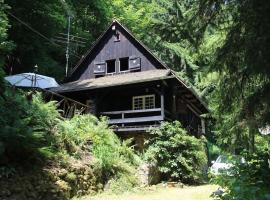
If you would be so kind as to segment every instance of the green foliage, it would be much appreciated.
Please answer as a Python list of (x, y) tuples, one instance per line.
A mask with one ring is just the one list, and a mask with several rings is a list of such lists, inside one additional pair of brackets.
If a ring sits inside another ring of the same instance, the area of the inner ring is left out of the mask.
[(209, 161), (215, 161), (219, 155), (222, 155), (222, 150), (216, 145), (208, 141), (207, 144), (209, 155)]
[[(116, 180), (129, 177), (130, 175), (132, 178), (135, 171), (135, 167), (138, 163), (139, 157), (135, 154), (133, 149), (124, 142), (122, 143), (119, 139), (108, 126), (106, 118), (101, 118), (100, 120), (95, 117), (91, 115), (79, 115), (72, 118), (60, 122), (57, 126), (57, 144), (61, 150), (66, 152), (71, 155), (79, 155), (83, 148), (84, 149), (89, 148), (89, 150), (93, 155), (96, 160), (96, 165), (100, 168), (102, 175), (101, 181), (104, 185), (108, 180), (112, 179)], [(92, 145), (90, 148), (86, 141), (92, 141)], [(129, 183), (133, 186), (133, 181)]]
[[(105, 185), (110, 180), (112, 180), (112, 190), (115, 191), (130, 188), (138, 184), (135, 169), (140, 159), (129, 145), (131, 141), (121, 142), (109, 127), (105, 118), (99, 119), (91, 115), (77, 115), (70, 119), (63, 119), (60, 115), (56, 107), (56, 103), (52, 101), (47, 103), (44, 102), (40, 93), (33, 94), (33, 92), (27, 93), (18, 90), (14, 91), (7, 87), (4, 94), (0, 99), (0, 104), (1, 108), (0, 115), (0, 153), (1, 163), (7, 166), (14, 163), (21, 164), (26, 164), (31, 162), (34, 166), (49, 161), (65, 166), (72, 161), (80, 159), (89, 161), (88, 167), (92, 166), (95, 173), (93, 181), (97, 184)], [(6, 168), (0, 168), (0, 176), (9, 176), (13, 172)], [(72, 182), (76, 182), (76, 176), (71, 173), (67, 175), (67, 179)], [(123, 188), (122, 182), (126, 182)]]
[[(55, 42), (56, 37), (66, 37), (59, 34), (67, 32), (67, 16), (71, 15), (71, 34), (76, 36), (85, 38), (86, 46), (82, 47), (74, 42), (70, 44), (70, 63), (73, 67), (83, 53), (88, 49), (90, 44), (99, 36), (111, 20), (112, 19), (111, 8), (109, 2), (103, 0), (99, 1), (71, 0), (64, 1), (46, 0), (37, 1), (31, 0), (27, 0), (23, 2), (19, 2), (14, 0), (6, 0), (5, 2), (10, 8), (9, 22), (11, 26), (9, 32), (9, 38), (17, 45), (6, 60), (6, 71), (10, 72), (12, 67), (14, 74), (27, 71), (33, 71), (33, 67), (37, 64), (39, 67), (39, 73), (55, 77), (62, 81), (64, 77), (65, 53), (66, 43)], [(29, 26), (43, 35), (41, 36), (30, 29)], [(20, 20), (27, 24), (26, 25), (19, 21)]]
[[(201, 0), (198, 14), (194, 16), (197, 20), (199, 25), (199, 29), (198, 33), (201, 38), (201, 46), (203, 51), (208, 53), (202, 53), (212, 60), (209, 64), (211, 72), (219, 72), (219, 80), (215, 82), (215, 89), (213, 94), (209, 97), (217, 122), (217, 126), (219, 142), (225, 149), (231, 150), (240, 145), (240, 149), (247, 149), (254, 152), (254, 138), (258, 133), (258, 128), (266, 126), (270, 122), (269, 111), (269, 62), (269, 49), (267, 48), (269, 39), (269, 19), (268, 14), (270, 10), (270, 6), (269, 1), (262, 1), (258, 2), (254, 0), (219, 1)], [(219, 42), (212, 49), (208, 44), (206, 38), (210, 40), (209, 44)]]
[(270, 155), (268, 150), (264, 150), (251, 155), (246, 153), (246, 163), (243, 164), (239, 163), (232, 169), (232, 174), (228, 175), (224, 174), (213, 179), (213, 183), (217, 184), (226, 189), (226, 193), (220, 198), (223, 200), (228, 200), (235, 199), (244, 200), (263, 199), (267, 200), (270, 196), (270, 191), (269, 187), (270, 181), (270, 168), (269, 163), (270, 159)]
[[(56, 45), (49, 40), (54, 37), (59, 33), (64, 31), (66, 26), (66, 18), (64, 9), (62, 7), (61, 1), (48, 0), (38, 1), (27, 0), (23, 2), (11, 0), (4, 1), (10, 8), (9, 12), (14, 16), (9, 15), (9, 20), (11, 27), (9, 31), (9, 37), (16, 45), (16, 47), (6, 61), (7, 65), (7, 71), (10, 72), (12, 67), (14, 73), (29, 71), (33, 71), (34, 65), (38, 64), (39, 68), (39, 73), (50, 75), (58, 77), (64, 73), (64, 69), (60, 65), (64, 60), (64, 48), (60, 45)], [(47, 38), (47, 40), (42, 37), (30, 29), (28, 26), (39, 32)], [(28, 24), (25, 25), (16, 19), (17, 18)]]
[(47, 146), (47, 150), (49, 150), (50, 142), (52, 139), (52, 131), (57, 122), (61, 115), (57, 112), (56, 107), (54, 102), (44, 103), (41, 96), (42, 95), (38, 94), (34, 95), (31, 104), (24, 95), (28, 94), (18, 91), (14, 91), (9, 88), (7, 88), (4, 94), (0, 98), (0, 104), (1, 108), (0, 115), (0, 141), (1, 141), (3, 150), (1, 152), (7, 156), (11, 159), (19, 159), (30, 158), (34, 153), (38, 153), (38, 150), (44, 150), (39, 152), (45, 152)]
[(12, 49), (13, 45), (10, 41), (7, 40), (8, 36), (7, 31), (9, 27), (9, 25), (7, 17), (5, 13), (5, 12), (8, 8), (8, 7), (4, 2), (3, 0), (0, 0), (0, 89), (0, 95), (3, 91), (2, 90), (4, 86), (3, 84), (3, 80), (2, 79), (4, 75), (3, 70), (3, 68), (5, 60), (5, 55)]
[(7, 31), (9, 27), (8, 18), (7, 20), (7, 16), (4, 12), (10, 8), (5, 4), (3, 0), (1, 0), (0, 3), (0, 37), (0, 46), (1, 58), (0, 67), (4, 66), (3, 65), (3, 60), (2, 56), (10, 50), (11, 50), (12, 46), (12, 43), (11, 43), (7, 40), (8, 36)]
[(0, 167), (0, 178), (6, 177), (4, 178), (9, 178), (15, 174), (16, 172), (15, 168), (8, 166), (4, 166)]
[(147, 154), (147, 158), (150, 162), (154, 162), (158, 167), (163, 176), (164, 179), (169, 180), (173, 180), (182, 181), (186, 183), (197, 183), (201, 181), (202, 174), (203, 168), (206, 164), (207, 159), (204, 146), (204, 142), (202, 139), (198, 139), (193, 136), (188, 135), (188, 133), (183, 129), (178, 121), (171, 123), (167, 122), (163, 123), (159, 129), (153, 129), (150, 133), (152, 137), (149, 141), (149, 148), (146, 153)]
[[(119, 175), (117, 179), (113, 179), (108, 182), (109, 186), (109, 192), (116, 193), (122, 193), (127, 192), (133, 189), (137, 186), (139, 185), (138, 180), (136, 177), (137, 176), (126, 174), (119, 174)], [(136, 173), (135, 171), (131, 171), (130, 173)]]

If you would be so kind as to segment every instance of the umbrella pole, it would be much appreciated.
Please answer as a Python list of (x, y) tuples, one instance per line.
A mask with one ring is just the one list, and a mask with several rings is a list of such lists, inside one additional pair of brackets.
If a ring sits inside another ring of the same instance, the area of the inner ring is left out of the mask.
[(34, 90), (36, 88), (37, 74), (38, 70), (38, 66), (36, 64), (34, 67)]

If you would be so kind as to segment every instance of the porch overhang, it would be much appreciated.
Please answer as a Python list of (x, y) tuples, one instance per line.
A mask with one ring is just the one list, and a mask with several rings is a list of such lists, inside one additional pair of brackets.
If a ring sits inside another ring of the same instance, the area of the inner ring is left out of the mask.
[(150, 71), (146, 71), (130, 73), (115, 75), (106, 76), (94, 79), (88, 79), (71, 82), (64, 84), (60, 85), (59, 87), (53, 88), (51, 90), (58, 93), (65, 93), (79, 91), (90, 90), (102, 88), (111, 87), (141, 83), (169, 79), (176, 78), (172, 75), (170, 70), (148, 70)]

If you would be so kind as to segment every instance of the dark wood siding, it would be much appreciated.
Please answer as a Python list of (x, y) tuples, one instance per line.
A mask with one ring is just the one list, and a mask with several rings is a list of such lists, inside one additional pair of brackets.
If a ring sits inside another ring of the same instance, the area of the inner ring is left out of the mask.
[(120, 26), (116, 23), (116, 29), (120, 35), (120, 41), (115, 41), (114, 31), (110, 28), (105, 34), (101, 41), (97, 44), (91, 53), (81, 64), (76, 71), (75, 71), (69, 81), (82, 80), (91, 78), (95, 78), (94, 67), (95, 63), (103, 62), (107, 60), (116, 59), (116, 73), (119, 73), (119, 68), (118, 64), (119, 58), (130, 57), (139, 57), (141, 60), (141, 71), (151, 70), (160, 68), (164, 68), (160, 64), (151, 54), (141, 47), (139, 43)]

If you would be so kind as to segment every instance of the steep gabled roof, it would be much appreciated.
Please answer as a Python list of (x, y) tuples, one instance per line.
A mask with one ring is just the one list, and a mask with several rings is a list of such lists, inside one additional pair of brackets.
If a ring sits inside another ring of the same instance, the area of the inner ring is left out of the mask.
[(87, 58), (96, 48), (100, 42), (101, 41), (105, 38), (105, 35), (109, 32), (112, 27), (112, 26), (117, 25), (123, 29), (127, 35), (128, 35), (143, 49), (160, 64), (160, 66), (164, 68), (165, 69), (169, 69), (171, 68), (167, 67), (165, 63), (164, 63), (151, 52), (149, 48), (136, 38), (126, 27), (116, 20), (113, 20), (113, 21), (110, 25), (100, 37), (95, 41), (91, 47), (82, 57), (78, 62), (75, 67), (71, 70), (69, 77), (71, 77), (73, 74)]

